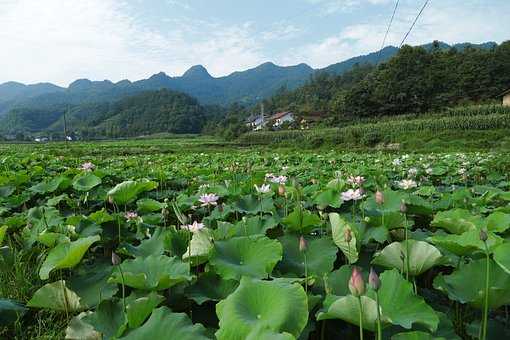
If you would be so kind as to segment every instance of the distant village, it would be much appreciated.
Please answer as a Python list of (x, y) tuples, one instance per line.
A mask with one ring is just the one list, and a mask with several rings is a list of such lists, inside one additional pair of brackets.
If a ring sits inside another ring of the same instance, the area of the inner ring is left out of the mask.
[(279, 112), (272, 115), (265, 115), (262, 110), (261, 114), (249, 116), (246, 121), (246, 126), (255, 132), (264, 129), (275, 129), (273, 130), (288, 128), (297, 129), (307, 129), (316, 124), (326, 117), (328, 114), (321, 112), (315, 112), (303, 115), (298, 115), (291, 111)]

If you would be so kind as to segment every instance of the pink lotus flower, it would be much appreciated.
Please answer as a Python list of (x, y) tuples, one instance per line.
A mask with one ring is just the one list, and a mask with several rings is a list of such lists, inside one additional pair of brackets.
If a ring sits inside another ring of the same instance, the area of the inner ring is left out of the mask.
[(355, 185), (360, 186), (365, 182), (365, 178), (363, 176), (359, 176), (353, 177), (355, 176), (350, 176), (347, 181), (352, 185)]
[(86, 171), (90, 171), (94, 170), (95, 166), (93, 163), (90, 162), (86, 162), (81, 165), (80, 169)]
[(207, 206), (216, 206), (219, 198), (220, 197), (212, 193), (208, 193), (210, 194), (205, 194), (200, 196), (199, 201), (200, 202), (202, 207)]
[(341, 198), (343, 202), (352, 200), (354, 201), (362, 199), (364, 197), (363, 192), (361, 189), (355, 189), (357, 190), (350, 189), (346, 191), (341, 193)]
[(138, 214), (136, 212), (130, 211), (125, 213), (125, 217), (128, 222), (134, 221), (138, 219)]
[(287, 176), (275, 176), (269, 179), (273, 183), (279, 184), (281, 185), (285, 185), (287, 181)]
[(181, 230), (182, 229), (195, 233), (203, 229), (204, 228), (204, 224), (203, 223), (199, 223), (196, 221), (195, 221), (191, 224), (181, 226)]
[(364, 294), (365, 292), (365, 285), (361, 272), (357, 267), (353, 267), (352, 273), (349, 282), (349, 289), (352, 295), (358, 297)]
[(409, 179), (404, 179), (398, 183), (399, 187), (405, 190), (410, 190), (408, 189), (416, 188), (417, 187), (417, 183), (413, 180)]

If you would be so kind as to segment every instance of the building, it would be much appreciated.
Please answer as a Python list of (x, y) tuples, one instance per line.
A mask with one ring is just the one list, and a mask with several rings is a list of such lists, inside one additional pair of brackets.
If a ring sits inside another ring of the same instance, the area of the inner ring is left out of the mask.
[(501, 94), (502, 100), (503, 107), (504, 106), (510, 106), (510, 89), (509, 89)]
[(295, 121), (294, 114), (295, 113), (289, 112), (279, 112), (270, 117), (269, 121), (270, 120), (273, 127), (280, 127), (285, 123), (291, 123)]
[(255, 116), (250, 116), (247, 120), (245, 125), (255, 131), (260, 130), (266, 126), (267, 122), (265, 115), (257, 115)]

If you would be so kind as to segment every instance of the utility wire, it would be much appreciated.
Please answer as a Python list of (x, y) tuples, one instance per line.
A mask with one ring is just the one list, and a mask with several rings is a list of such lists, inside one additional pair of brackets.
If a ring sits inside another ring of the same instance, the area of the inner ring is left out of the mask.
[(386, 40), (388, 35), (395, 16), (399, 3), (400, 0), (397, 0), (388, 26), (384, 36), (382, 44), (378, 54), (377, 59), (376, 65), (379, 63), (380, 57), (382, 50), (385, 46)]
[(430, 1), (431, 0), (426, 0), (420, 11), (414, 20), (408, 32), (407, 32), (399, 46), (399, 48), (401, 48), (414, 27), (416, 23), (419, 18)]

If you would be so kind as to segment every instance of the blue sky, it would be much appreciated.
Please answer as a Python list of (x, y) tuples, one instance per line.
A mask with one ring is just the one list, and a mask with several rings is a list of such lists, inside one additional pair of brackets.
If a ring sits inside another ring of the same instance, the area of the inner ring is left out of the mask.
[[(0, 40), (2, 44), (0, 51), (0, 83), (11, 80), (27, 83), (50, 81), (64, 86), (78, 78), (121, 80), (125, 79), (138, 80), (162, 71), (170, 75), (180, 75), (192, 65), (203, 64), (213, 76), (224, 76), (234, 71), (249, 69), (267, 61), (282, 65), (292, 65), (304, 62), (314, 67), (320, 67), (377, 50), (380, 45), (396, 0), (141, 0), (0, 0)], [(450, 43), (465, 42), (505, 41), (510, 39), (510, 0), (432, 0), (407, 41), (412, 44), (422, 44), (436, 39)], [(425, 0), (401, 0), (387, 44), (398, 45)]]

